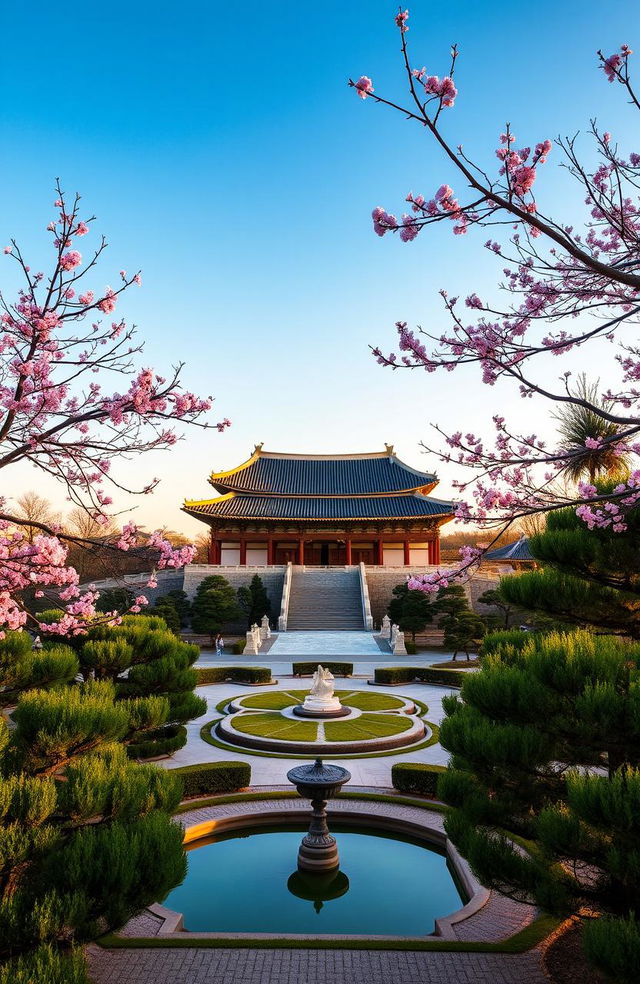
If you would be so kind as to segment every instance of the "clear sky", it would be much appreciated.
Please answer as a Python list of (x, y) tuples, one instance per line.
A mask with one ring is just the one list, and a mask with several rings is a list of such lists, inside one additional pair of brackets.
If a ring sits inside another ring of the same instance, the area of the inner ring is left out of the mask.
[[(202, 395), (216, 396), (215, 420), (228, 415), (234, 426), (224, 435), (191, 431), (175, 451), (125, 465), (131, 478), (161, 477), (162, 485), (153, 497), (137, 501), (136, 519), (148, 526), (166, 525), (193, 533), (203, 528), (179, 512), (182, 499), (208, 496), (207, 474), (244, 461), (258, 441), (268, 450), (320, 453), (380, 450), (387, 441), (414, 467), (437, 468), (418, 448), (432, 421), (477, 432), (493, 410), (511, 410), (522, 419), (546, 413), (544, 406), (521, 405), (508, 386), (487, 391), (474, 372), (437, 375), (394, 373), (377, 366), (366, 348), (370, 342), (393, 350), (396, 319), (437, 329), (442, 323), (437, 290), (487, 295), (500, 273), (480, 246), (487, 234), (454, 237), (443, 223), (403, 246), (396, 238), (374, 236), (369, 212), (378, 203), (399, 214), (407, 191), (431, 193), (447, 179), (462, 196), (463, 190), (422, 131), (354, 94), (345, 81), (367, 73), (379, 93), (401, 99), (404, 89), (393, 3), (376, 0), (306, 4), (258, 0), (235, 5), (215, 0), (96, 2), (78, 6), (38, 1), (3, 5), (0, 21), (4, 42), (2, 58), (3, 206), (0, 212), (0, 237), (17, 237), (37, 269), (44, 268), (56, 176), (68, 192), (79, 191), (111, 244), (95, 287), (115, 282), (119, 268), (143, 270), (144, 289), (130, 293), (120, 307), (147, 340), (143, 363), (161, 369), (184, 360), (184, 384)], [(545, 0), (522, 8), (504, 0), (451, 0), (446, 4), (418, 2), (410, 6), (409, 35), (415, 65), (445, 75), (450, 43), (459, 43), (458, 98), (444, 125), (453, 142), (493, 168), (492, 151), (507, 120), (521, 145), (585, 129), (594, 115), (627, 147), (637, 120), (595, 64), (598, 46), (608, 54), (624, 42), (640, 47), (638, 5), (632, 0)], [(569, 222), (577, 220), (555, 149), (537, 185), (538, 198)], [(64, 496), (33, 473), (23, 469), (6, 492), (38, 487), (64, 508)], [(0, 255), (0, 280), (9, 295), (16, 283), (10, 263)], [(443, 495), (452, 475), (440, 468)]]

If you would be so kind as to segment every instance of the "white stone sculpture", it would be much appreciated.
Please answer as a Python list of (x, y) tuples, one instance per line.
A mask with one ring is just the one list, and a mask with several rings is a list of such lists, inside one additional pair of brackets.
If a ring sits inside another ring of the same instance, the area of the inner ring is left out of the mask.
[(343, 709), (339, 699), (334, 696), (334, 675), (328, 670), (319, 665), (313, 676), (310, 693), (306, 696), (302, 706), (304, 711), (319, 715), (340, 713)]
[(260, 640), (256, 641), (255, 633), (250, 630), (246, 632), (246, 642), (244, 652), (245, 655), (258, 655), (260, 644)]
[(271, 633), (268, 616), (265, 614), (262, 618), (261, 622), (260, 631), (261, 636), (262, 640), (271, 638)]
[(407, 652), (405, 644), (404, 631), (397, 631), (394, 642), (393, 649), (393, 655), (407, 655)]
[(391, 634), (391, 621), (389, 616), (385, 614), (382, 620), (382, 624), (380, 633), (380, 637), (384, 639), (389, 639)]

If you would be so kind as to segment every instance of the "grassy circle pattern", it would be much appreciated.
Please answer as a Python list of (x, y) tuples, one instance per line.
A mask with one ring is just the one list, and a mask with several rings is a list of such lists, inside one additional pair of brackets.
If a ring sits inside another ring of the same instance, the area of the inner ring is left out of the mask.
[[(364, 711), (393, 711), (400, 710), (407, 705), (407, 700), (390, 695), (371, 691), (359, 691), (339, 690), (334, 692), (344, 705)], [(310, 690), (302, 690), (270, 691), (241, 698), (235, 702), (242, 708), (277, 711), (302, 702)]]

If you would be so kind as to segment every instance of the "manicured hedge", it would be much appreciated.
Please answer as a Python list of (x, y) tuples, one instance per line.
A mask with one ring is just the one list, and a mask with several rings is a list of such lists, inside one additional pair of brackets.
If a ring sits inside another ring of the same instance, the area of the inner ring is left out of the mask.
[[(325, 669), (329, 669), (332, 674), (347, 677), (352, 675), (353, 671), (353, 663), (347, 662), (322, 662), (321, 664)], [(316, 672), (320, 660), (309, 662), (296, 662), (292, 664), (292, 669), (293, 675), (299, 676), (312, 674)]]
[(464, 678), (464, 671), (438, 669), (430, 667), (403, 667), (379, 667), (375, 669), (374, 682), (381, 684), (396, 684), (409, 683), (414, 681), (460, 687)]
[(128, 757), (134, 759), (146, 759), (173, 753), (184, 746), (187, 741), (187, 731), (184, 726), (176, 724), (147, 733), (147, 740), (128, 745), (127, 750)]
[(177, 768), (170, 771), (181, 779), (183, 784), (183, 798), (236, 791), (249, 785), (251, 778), (251, 767), (249, 763), (238, 761), (220, 761)]
[(392, 767), (392, 784), (394, 788), (402, 792), (417, 794), (433, 797), (437, 796), (437, 785), (439, 776), (447, 770), (443, 766), (420, 763), (407, 763), (396, 763)]
[(241, 655), (244, 651), (246, 644), (246, 638), (237, 640), (233, 645), (232, 650), (233, 654), (237, 655)]
[(226, 682), (267, 683), (271, 682), (271, 669), (266, 667), (232, 666), (234, 667), (195, 667), (198, 677), (197, 686)]
[(416, 644), (411, 641), (405, 640), (405, 648), (408, 655), (417, 655), (417, 648)]

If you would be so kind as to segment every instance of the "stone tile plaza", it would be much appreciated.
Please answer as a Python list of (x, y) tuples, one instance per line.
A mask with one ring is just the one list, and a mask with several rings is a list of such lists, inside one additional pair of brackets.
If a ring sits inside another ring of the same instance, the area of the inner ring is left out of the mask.
[(630, 0), (518, 6), (503, 0), (417, 5), (261, 2), (114, 0), (76, 6), (36, 1), (3, 9), (3, 187), (0, 304), (0, 984), (640, 984), (640, 340), (640, 147), (635, 145), (640, 8)]

